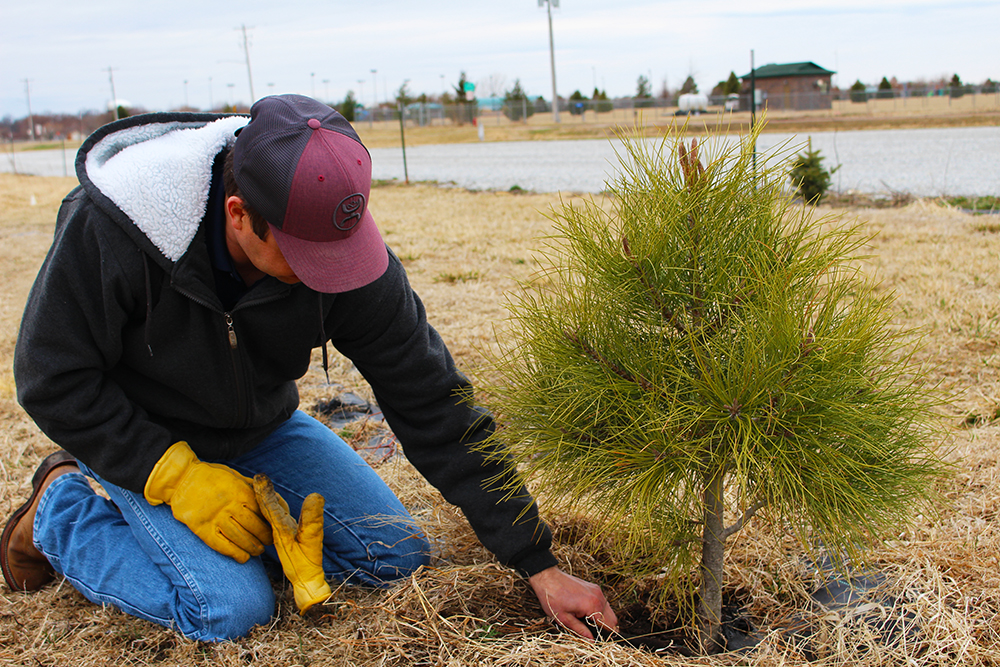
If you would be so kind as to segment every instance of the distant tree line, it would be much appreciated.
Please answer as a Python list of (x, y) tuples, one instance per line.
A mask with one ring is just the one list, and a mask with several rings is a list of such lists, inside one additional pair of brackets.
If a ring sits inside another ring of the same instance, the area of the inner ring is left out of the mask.
[[(86, 110), (77, 114), (35, 114), (15, 119), (9, 114), (0, 119), (0, 134), (4, 141), (29, 139), (33, 127), (35, 140), (53, 140), (85, 137), (102, 125), (116, 118), (113, 111)], [(845, 90), (834, 88), (831, 92), (835, 99), (849, 99), (854, 102), (864, 102), (871, 98), (890, 98), (904, 96), (946, 95), (955, 98), (974, 93), (987, 94), (1000, 92), (1000, 84), (989, 78), (980, 85), (964, 83), (957, 73), (950, 78), (901, 82), (894, 77), (883, 77), (877, 86), (870, 86), (858, 80)], [(676, 104), (680, 95), (700, 92), (694, 76), (689, 74), (678, 89), (670, 89), (664, 79), (655, 98), (651, 80), (645, 75), (638, 75), (634, 95), (613, 99), (596, 86), (589, 97), (579, 90), (557, 101), (573, 115), (580, 115), (588, 111), (607, 112), (618, 106), (640, 108)], [(458, 124), (473, 123), (478, 112), (477, 94), (465, 71), (461, 71), (457, 81), (448, 90), (436, 95), (412, 93), (407, 79), (396, 91), (393, 99), (378, 103), (379, 118), (390, 116), (398, 107), (417, 103), (442, 105), (445, 117)], [(503, 76), (495, 73), (480, 83), (480, 91), (486, 93), (486, 97), (502, 101), (502, 113), (512, 120), (521, 120), (534, 114), (551, 111), (551, 103), (541, 95), (531, 95), (517, 78), (509, 88), (505, 85)], [(329, 104), (352, 122), (363, 121), (372, 110), (349, 89), (343, 100)], [(727, 79), (718, 82), (711, 90), (711, 97), (724, 98), (733, 94), (747, 94), (749, 83), (731, 71)], [(248, 107), (240, 104), (225, 104), (213, 110), (224, 113), (248, 113)], [(146, 112), (142, 107), (118, 107), (118, 118)], [(179, 110), (198, 111), (187, 107)]]
[(933, 80), (920, 80), (900, 83), (895, 77), (883, 77), (873, 92), (868, 85), (858, 80), (847, 90), (847, 98), (854, 102), (862, 103), (871, 98), (880, 99), (891, 99), (895, 97), (944, 96), (959, 98), (969, 94), (994, 94), (1000, 92), (1000, 85), (989, 77), (980, 85), (964, 83), (956, 72), (950, 79), (944, 78)]

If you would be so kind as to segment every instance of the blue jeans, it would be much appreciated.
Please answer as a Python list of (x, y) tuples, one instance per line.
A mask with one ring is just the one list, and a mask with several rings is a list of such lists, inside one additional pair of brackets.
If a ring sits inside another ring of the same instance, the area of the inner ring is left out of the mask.
[[(217, 641), (246, 635), (254, 625), (267, 623), (274, 614), (275, 600), (269, 573), (281, 573), (274, 547), (242, 564), (211, 549), (174, 517), (168, 505), (151, 506), (141, 495), (107, 483), (81, 464), (81, 470), (101, 483), (112, 502), (94, 493), (84, 475), (73, 473), (56, 478), (40, 499), (34, 525), (34, 542), (55, 569), (90, 601), (114, 605), (126, 613), (172, 628), (194, 640)], [(235, 460), (220, 461), (249, 477), (261, 471), (269, 476), (297, 519), (305, 496), (316, 491), (325, 497), (324, 568), (327, 576), (340, 581), (378, 586), (408, 575), (428, 562), (429, 544), (404, 507), (369, 465), (325, 425), (299, 411), (251, 452)]]

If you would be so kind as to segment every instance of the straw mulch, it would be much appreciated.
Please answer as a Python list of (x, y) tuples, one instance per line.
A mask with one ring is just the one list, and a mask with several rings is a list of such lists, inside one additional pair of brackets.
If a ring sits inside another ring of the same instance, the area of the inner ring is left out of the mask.
[[(399, 456), (374, 464), (430, 534), (436, 551), (433, 565), (385, 592), (340, 586), (327, 603), (303, 618), (296, 613), (290, 589), (278, 582), (279, 606), (273, 622), (238, 641), (215, 645), (189, 642), (173, 632), (89, 603), (64, 582), (27, 595), (0, 588), (0, 665), (243, 665), (256, 662), (272, 665), (733, 665), (988, 665), (1000, 663), (1000, 493), (998, 489), (1000, 417), (1000, 227), (988, 217), (974, 217), (921, 201), (902, 208), (852, 211), (877, 232), (869, 265), (898, 296), (898, 324), (921, 327), (926, 334), (921, 355), (946, 393), (944, 446), (957, 471), (941, 490), (943, 499), (933, 516), (916, 516), (872, 552), (867, 566), (884, 578), (869, 602), (844, 609), (822, 609), (809, 597), (821, 582), (801, 548), (765, 524), (754, 522), (734, 538), (728, 555), (726, 590), (756, 630), (756, 649), (702, 658), (605, 642), (591, 644), (559, 631), (547, 619), (520, 576), (498, 565), (478, 543), (458, 510), (447, 505)], [(550, 226), (540, 211), (559, 204), (558, 196), (464, 191), (422, 185), (380, 187), (373, 194), (373, 212), (390, 244), (402, 258), (431, 318), (460, 364), (474, 374), (483, 350), (503, 335), (503, 294), (537, 270), (533, 251)], [(0, 262), (5, 276), (0, 288), (0, 514), (4, 518), (26, 498), (35, 465), (54, 448), (17, 406), (10, 367), (17, 327), (25, 297), (50, 240), (55, 209), (73, 181), (0, 175)], [(601, 583), (623, 617), (642, 609), (642, 600), (655, 594), (657, 581), (635, 582), (617, 574), (628, 566), (615, 560), (614, 550), (588, 540), (587, 517), (547, 516), (557, 535), (556, 553), (569, 572)], [(300, 384), (304, 410), (348, 390), (370, 398), (369, 390), (347, 361), (335, 356), (328, 386), (316, 355), (313, 367)], [(788, 628), (807, 627), (808, 640), (797, 640)], [(886, 639), (875, 636), (886, 627), (897, 629)], [(364, 444), (371, 432), (358, 432), (354, 441)]]

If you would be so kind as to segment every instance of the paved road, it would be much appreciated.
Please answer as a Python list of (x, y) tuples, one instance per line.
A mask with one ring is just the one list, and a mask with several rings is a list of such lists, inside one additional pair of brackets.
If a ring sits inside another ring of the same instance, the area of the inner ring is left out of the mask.
[[(832, 178), (832, 189), (841, 192), (853, 191), (871, 194), (904, 192), (919, 196), (962, 195), (1000, 195), (1000, 127), (876, 130), (790, 135), (766, 134), (761, 137), (758, 147), (763, 153), (784, 146), (793, 153), (803, 150), (809, 138), (814, 149), (820, 149), (826, 167), (842, 165)], [(538, 192), (599, 192), (618, 169), (621, 144), (602, 140), (559, 141), (491, 142), (410, 147), (406, 151), (406, 172), (400, 148), (372, 148), (374, 179), (403, 180), (407, 171), (410, 181), (434, 181), (471, 189), (506, 190), (514, 186)], [(48, 150), (17, 153), (13, 162), (9, 152), (0, 156), (0, 170), (51, 176), (74, 175), (74, 151)]]

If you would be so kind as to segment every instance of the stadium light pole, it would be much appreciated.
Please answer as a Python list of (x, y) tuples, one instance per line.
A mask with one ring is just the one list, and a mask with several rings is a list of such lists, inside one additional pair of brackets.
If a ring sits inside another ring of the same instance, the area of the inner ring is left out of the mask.
[(556, 124), (560, 122), (558, 106), (558, 99), (556, 81), (556, 76), (554, 52), (554, 44), (551, 7), (559, 8), (559, 0), (539, 0), (539, 7), (546, 5), (548, 17), (551, 75), (552, 80), (553, 120)]
[(36, 138), (30, 99), (30, 79), (24, 79), (26, 99), (27, 101), (28, 118), (29, 122), (29, 140), (33, 142)]
[(109, 66), (107, 69), (109, 76), (110, 85), (112, 97), (112, 103), (114, 118), (115, 121), (119, 120), (118, 107), (118, 102), (116, 96), (113, 78), (113, 68)]
[(248, 76), (249, 87), (250, 91), (250, 103), (253, 104), (256, 99), (254, 93), (253, 83), (249, 51), (249, 41), (247, 35), (247, 30), (244, 23), (241, 27), (243, 38), (243, 47)]

